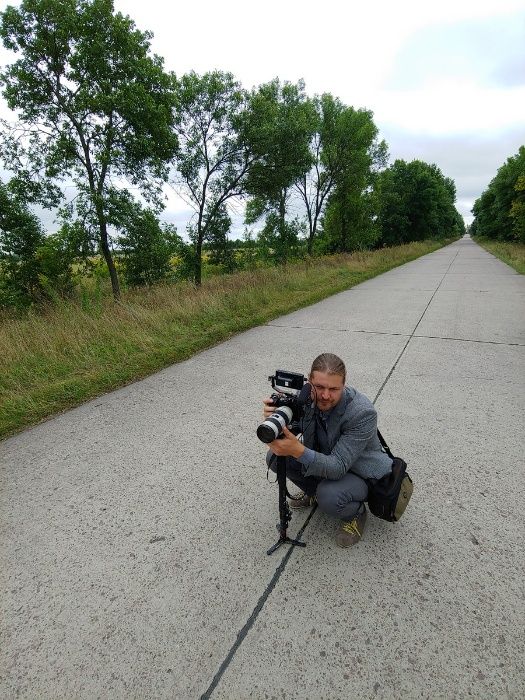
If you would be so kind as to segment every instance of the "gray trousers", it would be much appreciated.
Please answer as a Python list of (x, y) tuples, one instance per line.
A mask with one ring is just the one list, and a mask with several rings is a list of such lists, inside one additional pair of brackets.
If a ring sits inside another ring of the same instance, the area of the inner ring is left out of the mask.
[[(368, 494), (368, 487), (365, 480), (350, 472), (346, 474), (339, 480), (322, 479), (318, 477), (303, 477), (302, 472), (302, 465), (292, 457), (286, 457), (286, 476), (305, 493), (309, 495), (315, 495), (320, 510), (329, 515), (344, 520), (351, 520), (361, 511)], [(270, 466), (271, 470), (276, 471), (276, 461), (272, 459)]]

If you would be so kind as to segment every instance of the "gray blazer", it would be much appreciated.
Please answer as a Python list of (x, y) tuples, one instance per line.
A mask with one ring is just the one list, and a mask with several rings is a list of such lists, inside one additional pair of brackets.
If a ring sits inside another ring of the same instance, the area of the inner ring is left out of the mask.
[[(314, 476), (333, 480), (337, 480), (350, 471), (364, 478), (381, 478), (391, 470), (392, 460), (382, 449), (377, 434), (377, 412), (370, 400), (355, 389), (347, 386), (339, 403), (332, 410), (327, 419), (327, 432), (329, 445), (331, 452), (327, 455), (316, 451), (313, 463), (303, 466), (303, 476)], [(303, 424), (303, 441), (305, 446), (313, 449), (316, 425), (313, 405), (306, 409)]]

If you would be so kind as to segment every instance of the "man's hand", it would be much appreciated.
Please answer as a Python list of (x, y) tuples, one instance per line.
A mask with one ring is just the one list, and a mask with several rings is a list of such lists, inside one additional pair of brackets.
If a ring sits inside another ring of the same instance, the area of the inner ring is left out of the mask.
[(289, 456), (297, 459), (303, 454), (305, 447), (292, 432), (285, 426), (283, 429), (283, 438), (272, 441), (268, 446), (275, 455), (280, 456)]
[(263, 410), (263, 415), (264, 419), (266, 419), (274, 413), (277, 408), (273, 403), (271, 398), (267, 398), (262, 400), (264, 405)]

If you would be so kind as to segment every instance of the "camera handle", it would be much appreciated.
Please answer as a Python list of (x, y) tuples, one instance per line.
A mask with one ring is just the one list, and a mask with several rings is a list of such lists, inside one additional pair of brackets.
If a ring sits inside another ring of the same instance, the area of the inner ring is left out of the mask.
[(278, 541), (267, 551), (268, 556), (271, 554), (285, 542), (294, 546), (306, 547), (306, 543), (287, 537), (287, 530), (288, 524), (292, 516), (290, 508), (286, 498), (287, 494), (286, 481), (286, 457), (277, 456), (276, 465), (277, 480), (279, 488), (279, 511), (280, 521), (277, 526), (280, 536)]

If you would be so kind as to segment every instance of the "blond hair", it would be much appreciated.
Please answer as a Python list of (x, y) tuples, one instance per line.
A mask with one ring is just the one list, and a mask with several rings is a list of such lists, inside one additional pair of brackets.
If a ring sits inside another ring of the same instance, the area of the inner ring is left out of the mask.
[(314, 359), (311, 368), (309, 377), (311, 378), (313, 373), (317, 371), (333, 375), (342, 376), (344, 383), (346, 380), (346, 368), (344, 362), (337, 355), (330, 353), (322, 353)]

